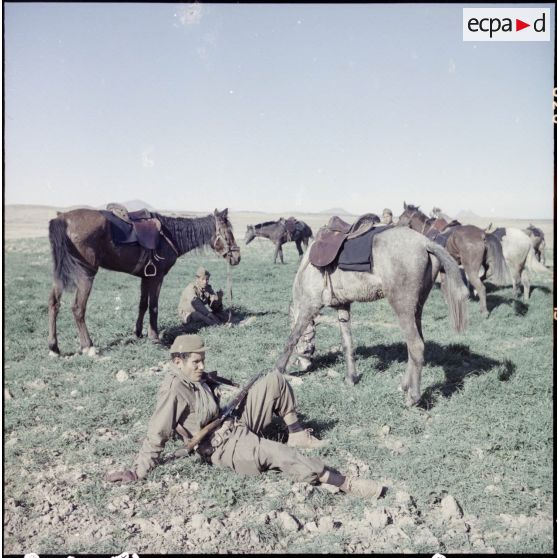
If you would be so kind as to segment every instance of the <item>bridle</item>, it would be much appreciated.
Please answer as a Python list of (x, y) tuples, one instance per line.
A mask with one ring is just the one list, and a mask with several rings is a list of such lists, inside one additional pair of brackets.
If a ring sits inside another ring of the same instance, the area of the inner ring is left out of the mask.
[(224, 257), (228, 257), (236, 252), (240, 253), (240, 248), (236, 243), (230, 244), (226, 236), (221, 229), (222, 228), (216, 215), (215, 218), (215, 230), (216, 228), (214, 243), (214, 250), (219, 240), (222, 245), (228, 249), (222, 251), (218, 251), (219, 255)]
[[(420, 220), (420, 215), (424, 215), (418, 208), (413, 211), (409, 217), (409, 221), (408, 225), (412, 228), (412, 218), (418, 215)], [(423, 223), (422, 221), (422, 227), (421, 234), (425, 234), (426, 227), (428, 224), (428, 219), (427, 217)]]

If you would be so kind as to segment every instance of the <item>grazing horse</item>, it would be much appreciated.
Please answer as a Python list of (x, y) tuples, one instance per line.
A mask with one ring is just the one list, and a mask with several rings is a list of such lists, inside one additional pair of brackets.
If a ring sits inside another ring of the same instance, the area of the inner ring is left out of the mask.
[(245, 243), (248, 244), (256, 237), (269, 238), (276, 246), (274, 254), (274, 265), (279, 254), (281, 263), (284, 263), (283, 256), (282, 245), (290, 240), (295, 242), (299, 257), (303, 256), (302, 243), (306, 249), (309, 241), (313, 236), (312, 229), (302, 221), (296, 221), (296, 225), (292, 232), (288, 231), (287, 222), (283, 217), (277, 221), (269, 221), (254, 225), (248, 225), (245, 235)]
[(291, 317), (293, 326), (285, 347), (274, 366), (281, 372), (285, 372), (290, 357), (300, 338), (296, 354), (305, 371), (311, 363), (308, 357), (313, 354), (313, 347), (308, 347), (308, 336), (313, 335), (314, 319), (323, 307), (327, 306), (337, 309), (347, 369), (345, 381), (353, 386), (359, 379), (355, 363), (350, 324), (350, 310), (352, 301), (366, 302), (387, 298), (397, 317), (408, 347), (408, 359), (406, 373), (401, 381), (401, 386), (407, 397), (407, 405), (417, 404), (421, 396), (420, 386), (421, 372), (424, 361), (424, 343), (421, 320), (423, 308), (441, 265), (446, 269), (447, 279), (445, 284), (446, 298), (454, 328), (461, 333), (466, 327), (468, 314), (467, 305), (468, 291), (462, 280), (458, 266), (445, 249), (410, 229), (394, 227), (377, 234), (372, 241), (373, 266), (371, 272), (344, 271), (338, 268), (335, 261), (327, 267), (317, 268), (309, 262), (310, 249), (304, 256), (294, 280), (292, 291)]
[(136, 336), (141, 337), (145, 312), (149, 306), (149, 318), (148, 337), (153, 340), (158, 340), (157, 316), (159, 294), (164, 277), (175, 263), (178, 257), (192, 250), (209, 246), (232, 266), (240, 263), (240, 253), (235, 241), (227, 209), (199, 218), (175, 218), (157, 214), (152, 214), (160, 221), (162, 230), (170, 242), (162, 241), (156, 251), (157, 269), (155, 275), (149, 277), (143, 266), (137, 266), (144, 249), (137, 244), (117, 245), (112, 240), (109, 220), (99, 210), (77, 209), (60, 214), (49, 222), (49, 236), (54, 264), (54, 283), (49, 299), (49, 347), (51, 354), (59, 355), (56, 327), (57, 316), (63, 291), (75, 288), (76, 294), (72, 309), (79, 334), (81, 351), (92, 356), (96, 353), (85, 322), (86, 306), (95, 276), (100, 267), (141, 277), (141, 292), (138, 316), (135, 327)]
[(528, 302), (530, 294), (530, 272), (535, 273), (549, 273), (549, 270), (541, 263), (537, 259), (532, 245), (531, 240), (523, 230), (516, 228), (505, 227), (507, 228), (497, 228), (491, 232), (489, 236), (494, 236), (501, 242), (504, 258), (511, 275), (512, 291), (515, 298), (518, 294), (518, 286), (521, 282), (523, 286), (523, 297), (525, 302)]
[(537, 260), (546, 266), (545, 249), (546, 246), (544, 233), (541, 229), (530, 224), (527, 228), (523, 230), (529, 237), (533, 246)]
[[(499, 285), (505, 283), (508, 276), (500, 242), (477, 227), (472, 225), (462, 225), (458, 223), (453, 226), (444, 219), (429, 218), (419, 210), (419, 207), (404, 203), (404, 211), (399, 218), (397, 226), (407, 226), (427, 236), (434, 238), (439, 237), (446, 242), (445, 247), (450, 254), (463, 268), (469, 282), (478, 294), (481, 314), (487, 318), (489, 314), (486, 302), (486, 289), (481, 279), (488, 268), (487, 279)], [(441, 278), (443, 283), (444, 277), (442, 272)]]

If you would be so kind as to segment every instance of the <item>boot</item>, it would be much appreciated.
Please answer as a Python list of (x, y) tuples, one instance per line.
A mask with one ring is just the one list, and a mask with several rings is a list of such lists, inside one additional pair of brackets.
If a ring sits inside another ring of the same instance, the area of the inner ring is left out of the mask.
[(379, 499), (382, 495), (385, 487), (376, 481), (354, 477), (347, 477), (344, 483), (339, 487), (341, 491), (359, 496), (365, 498)]
[(312, 430), (310, 427), (299, 432), (294, 433), (290, 433), (287, 443), (288, 446), (296, 448), (310, 448), (308, 449), (320, 448), (328, 444), (328, 440), (320, 440), (315, 437), (311, 434)]

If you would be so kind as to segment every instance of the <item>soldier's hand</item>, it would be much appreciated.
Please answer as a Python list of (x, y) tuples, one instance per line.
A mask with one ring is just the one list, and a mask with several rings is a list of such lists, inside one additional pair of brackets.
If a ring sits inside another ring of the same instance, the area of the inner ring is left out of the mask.
[(110, 473), (105, 474), (105, 480), (109, 482), (119, 482), (126, 483), (133, 482), (138, 480), (137, 474), (133, 471), (129, 470), (122, 471), (117, 471)]

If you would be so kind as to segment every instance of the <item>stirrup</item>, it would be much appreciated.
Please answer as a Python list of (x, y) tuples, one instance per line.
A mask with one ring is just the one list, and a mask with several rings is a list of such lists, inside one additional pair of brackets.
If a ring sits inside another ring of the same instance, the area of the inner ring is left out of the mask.
[[(157, 272), (157, 269), (154, 263), (150, 260), (145, 266), (144, 271), (144, 276), (147, 277), (152, 277), (156, 276)], [(153, 270), (153, 271), (151, 274), (148, 270), (150, 265), (152, 266)]]

